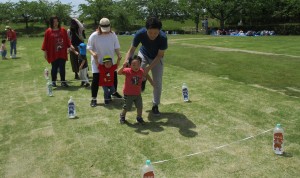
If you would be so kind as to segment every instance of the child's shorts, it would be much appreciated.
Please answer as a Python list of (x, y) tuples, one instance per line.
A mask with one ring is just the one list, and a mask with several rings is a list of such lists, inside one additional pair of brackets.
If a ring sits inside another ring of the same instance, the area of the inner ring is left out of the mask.
[(132, 104), (135, 103), (135, 107), (138, 109), (142, 109), (143, 107), (142, 97), (141, 94), (139, 95), (124, 95), (124, 102), (123, 109), (127, 111), (130, 111), (132, 107)]

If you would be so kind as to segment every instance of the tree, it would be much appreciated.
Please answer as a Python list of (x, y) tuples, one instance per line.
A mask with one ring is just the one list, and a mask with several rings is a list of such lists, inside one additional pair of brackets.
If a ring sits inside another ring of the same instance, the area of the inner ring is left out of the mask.
[(17, 3), (16, 2), (15, 11), (14, 9), (16, 19), (23, 18), (24, 21), (26, 25), (26, 29), (28, 29), (28, 23), (30, 19), (30, 18), (34, 18), (36, 14), (35, 13), (35, 9), (39, 8), (38, 7), (38, 2), (34, 1), (29, 2), (24, 0), (22, 0)]
[(46, 27), (49, 27), (49, 18), (54, 14), (53, 11), (54, 4), (53, 3), (46, 0), (39, 0), (38, 2), (39, 6), (38, 4), (38, 9), (35, 10), (37, 15), (37, 17), (38, 17), (43, 21), (41, 22), (45, 23)]
[(12, 13), (14, 8), (14, 4), (11, 2), (7, 2), (5, 3), (0, 3), (0, 21), (5, 22), (9, 20), (11, 20), (13, 13)]
[(62, 23), (63, 21), (66, 25), (69, 22), (71, 13), (72, 13), (72, 6), (69, 4), (63, 4), (58, 0), (55, 3), (54, 1), (53, 10), (53, 15), (55, 15), (59, 17)]
[(108, 18), (112, 17), (113, 13), (112, 14), (113, 6), (113, 1), (111, 0), (86, 0), (87, 4), (80, 4), (79, 7), (79, 12), (81, 12), (82, 13), (80, 17), (81, 18), (89, 17), (90, 18), (94, 20), (95, 26), (103, 16)]
[(245, 0), (213, 0), (215, 1), (207, 0), (203, 0), (203, 6), (208, 12), (211, 16), (212, 17), (218, 19), (220, 22), (220, 28), (223, 29), (224, 29), (225, 23), (226, 20), (237, 14), (240, 14), (240, 11), (243, 9)]

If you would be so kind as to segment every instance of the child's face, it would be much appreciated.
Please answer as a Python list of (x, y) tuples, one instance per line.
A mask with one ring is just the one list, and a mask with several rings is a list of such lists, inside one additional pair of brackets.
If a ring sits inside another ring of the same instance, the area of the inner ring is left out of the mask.
[(105, 62), (104, 65), (106, 68), (111, 68), (112, 66), (112, 62), (110, 60), (109, 62)]
[(133, 71), (138, 71), (139, 70), (141, 65), (139, 60), (134, 59), (134, 60), (131, 61), (131, 65), (130, 66)]

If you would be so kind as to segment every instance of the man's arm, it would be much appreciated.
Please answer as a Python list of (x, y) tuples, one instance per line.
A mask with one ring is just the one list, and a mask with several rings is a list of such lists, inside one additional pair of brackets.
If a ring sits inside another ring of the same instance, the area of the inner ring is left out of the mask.
[(146, 76), (153, 67), (157, 65), (164, 56), (164, 54), (165, 50), (159, 50), (157, 55), (154, 59), (151, 64), (144, 69), (144, 76)]

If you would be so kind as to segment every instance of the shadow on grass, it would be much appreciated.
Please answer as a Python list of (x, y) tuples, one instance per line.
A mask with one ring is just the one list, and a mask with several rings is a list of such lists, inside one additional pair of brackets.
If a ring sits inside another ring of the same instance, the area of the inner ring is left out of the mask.
[(135, 131), (135, 132), (146, 135), (150, 133), (147, 131), (157, 132), (161, 132), (165, 129), (162, 127), (174, 127), (179, 129), (179, 132), (182, 136), (187, 137), (194, 137), (198, 135), (198, 133), (190, 129), (195, 128), (196, 128), (196, 125), (192, 122), (184, 115), (180, 113), (170, 113), (172, 112), (167, 113), (163, 113), (162, 112), (160, 116), (154, 116), (150, 111), (146, 111), (150, 114), (148, 114), (148, 118), (149, 122), (145, 122), (145, 124), (140, 124), (136, 123), (134, 124), (127, 122), (124, 123), (130, 127), (137, 129)]

